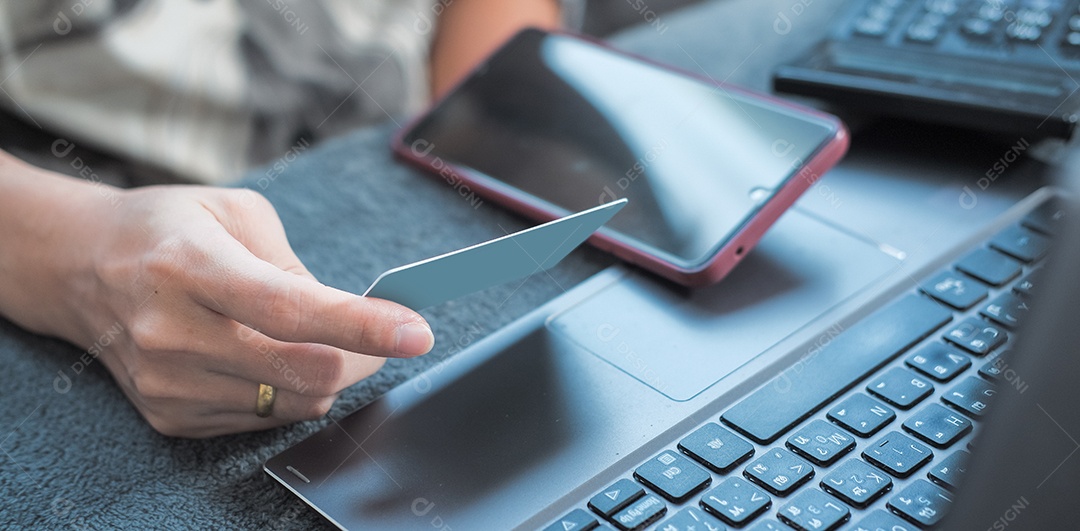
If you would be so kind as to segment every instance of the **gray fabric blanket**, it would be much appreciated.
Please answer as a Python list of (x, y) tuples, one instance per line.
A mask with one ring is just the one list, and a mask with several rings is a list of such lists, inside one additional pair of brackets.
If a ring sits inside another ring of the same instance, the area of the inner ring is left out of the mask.
[[(327, 418), (263, 432), (200, 440), (170, 439), (154, 433), (122, 395), (100, 363), (77, 364), (82, 351), (68, 344), (30, 334), (0, 319), (0, 528), (35, 526), (49, 528), (223, 528), (304, 529), (329, 525), (261, 471), (263, 461), (329, 423)], [(266, 194), (277, 207), (297, 253), (322, 282), (359, 293), (383, 270), (532, 225), (487, 202), (475, 203), (445, 184), (393, 160), (387, 147), (394, 123), (354, 133), (305, 152), (273, 179), (257, 170), (244, 183)], [(792, 3), (738, 0), (703, 4), (637, 27), (615, 39), (621, 46), (712, 77), (764, 88), (770, 63), (796, 53), (824, 28), (836, 2), (815, 3), (791, 23), (790, 35), (774, 33), (774, 18)], [(367, 403), (403, 381), (553, 297), (611, 262), (608, 256), (582, 248), (547, 275), (474, 294), (423, 312), (433, 326), (438, 341), (432, 353), (419, 359), (390, 361), (380, 373), (346, 391), (329, 415), (335, 419)], [(71, 376), (70, 387), (53, 384), (60, 371)]]

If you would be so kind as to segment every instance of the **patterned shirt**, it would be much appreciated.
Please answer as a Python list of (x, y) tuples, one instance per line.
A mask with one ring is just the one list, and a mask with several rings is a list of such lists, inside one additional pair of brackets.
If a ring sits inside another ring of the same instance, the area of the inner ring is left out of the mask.
[(98, 149), (165, 168), (200, 182), (221, 183), (237, 177), (246, 169), (356, 126), (416, 112), (428, 100), (427, 55), (437, 16), (447, 0), (0, 0), (0, 105), (29, 122)]

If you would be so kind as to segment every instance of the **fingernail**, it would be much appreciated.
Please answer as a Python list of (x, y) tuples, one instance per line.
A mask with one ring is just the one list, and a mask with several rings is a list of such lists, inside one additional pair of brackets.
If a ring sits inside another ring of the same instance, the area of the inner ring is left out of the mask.
[(411, 322), (400, 326), (397, 329), (396, 349), (399, 353), (410, 356), (414, 356), (424, 354), (432, 349), (434, 342), (434, 337), (432, 332), (427, 325), (415, 322)]

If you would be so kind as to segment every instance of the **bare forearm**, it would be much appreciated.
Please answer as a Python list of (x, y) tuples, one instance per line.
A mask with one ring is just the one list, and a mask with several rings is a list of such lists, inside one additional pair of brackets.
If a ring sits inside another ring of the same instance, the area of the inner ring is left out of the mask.
[(66, 298), (78, 297), (79, 293), (66, 293), (74, 288), (63, 282), (73, 277), (64, 270), (79, 268), (78, 258), (87, 256), (90, 249), (78, 249), (87, 239), (78, 237), (72, 230), (92, 230), (93, 219), (80, 219), (96, 199), (92, 188), (98, 186), (111, 193), (118, 193), (113, 188), (66, 177), (31, 166), (0, 150), (0, 314), (29, 329), (75, 341), (80, 340), (76, 331), (65, 328), (65, 321), (71, 320), (60, 301)]
[(525, 27), (556, 28), (560, 26), (560, 10), (558, 0), (454, 0), (448, 3), (440, 18), (432, 49), (431, 66), (432, 91), (436, 98), (450, 88), (476, 64), (516, 32)]

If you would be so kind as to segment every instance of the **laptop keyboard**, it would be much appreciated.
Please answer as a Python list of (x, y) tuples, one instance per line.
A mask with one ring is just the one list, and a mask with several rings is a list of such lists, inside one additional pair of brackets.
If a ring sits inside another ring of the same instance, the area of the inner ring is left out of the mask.
[(1061, 220), (1061, 212), (1048, 202), (893, 302), (844, 329), (833, 328), (790, 368), (644, 463), (547, 527), (551, 531), (588, 531), (594, 529), (685, 531), (714, 531), (732, 528), (760, 530), (900, 530), (932, 527), (943, 518), (962, 479), (972, 437), (992, 402), (997, 385), (1007, 385), (1021, 391), (1025, 384), (1012, 376), (1002, 355), (1011, 343), (1010, 334), (1028, 311), (1028, 300), (1038, 281), (1033, 277)]
[(1077, 100), (1070, 99), (1076, 73), (1080, 70), (1080, 3), (1076, 0), (852, 0), (847, 9), (836, 17), (829, 39), (806, 58), (778, 70), (775, 82), (779, 90), (846, 102), (856, 95), (872, 108), (892, 102), (898, 111), (938, 122), (947, 117), (953, 122), (979, 127), (994, 126), (1015, 132), (1034, 131), (1069, 138), (1075, 126)]

